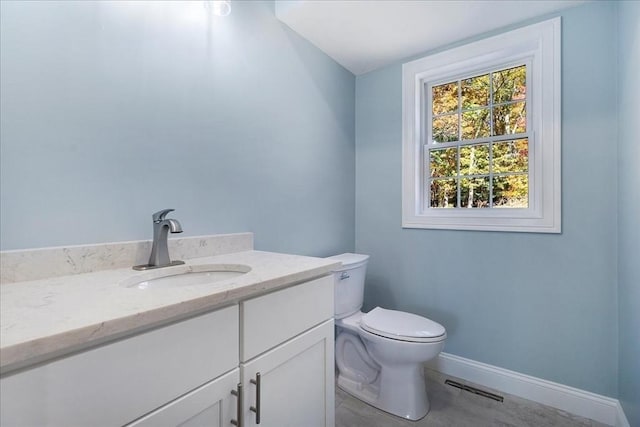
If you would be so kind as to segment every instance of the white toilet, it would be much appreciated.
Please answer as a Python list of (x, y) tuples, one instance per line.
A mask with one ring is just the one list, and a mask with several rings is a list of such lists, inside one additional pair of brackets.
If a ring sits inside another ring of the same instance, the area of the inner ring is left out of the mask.
[(335, 323), (337, 328), (335, 348), (336, 362), (339, 373), (337, 383), (340, 388), (359, 399), (387, 412), (409, 420), (418, 420), (428, 413), (429, 405), (423, 372), (423, 363), (437, 356), (444, 347), (446, 332), (443, 326), (418, 315), (376, 307), (368, 313), (361, 313), (364, 291), (364, 282), (368, 255), (346, 253), (328, 258), (342, 261), (342, 267), (334, 271), (335, 281)]

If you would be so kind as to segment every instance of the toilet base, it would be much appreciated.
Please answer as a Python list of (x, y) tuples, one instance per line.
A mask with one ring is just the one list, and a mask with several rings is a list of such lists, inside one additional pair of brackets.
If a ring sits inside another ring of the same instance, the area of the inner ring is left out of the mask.
[(393, 397), (380, 395), (380, 382), (384, 378), (378, 378), (373, 384), (365, 384), (351, 379), (339, 374), (337, 380), (337, 386), (342, 390), (356, 398), (372, 406), (395, 416), (414, 421), (420, 420), (429, 413), (430, 406), (424, 383), (424, 378), (421, 376), (422, 387), (410, 388), (403, 390), (393, 390)]

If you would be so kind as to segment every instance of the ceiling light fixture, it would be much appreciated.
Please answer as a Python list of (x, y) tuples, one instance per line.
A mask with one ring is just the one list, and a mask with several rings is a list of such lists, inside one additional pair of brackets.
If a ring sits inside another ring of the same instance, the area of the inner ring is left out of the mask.
[(231, 10), (231, 0), (212, 0), (211, 3), (212, 10), (215, 16), (226, 16), (230, 14)]

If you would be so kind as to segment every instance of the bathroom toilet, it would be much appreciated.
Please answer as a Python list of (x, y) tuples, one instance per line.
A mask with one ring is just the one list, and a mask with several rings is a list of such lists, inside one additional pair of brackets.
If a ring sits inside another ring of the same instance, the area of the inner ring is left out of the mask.
[(417, 420), (425, 416), (430, 411), (422, 364), (438, 355), (444, 347), (446, 332), (443, 326), (426, 318), (414, 314), (377, 307), (367, 313), (360, 312), (363, 303), (365, 274), (369, 255), (345, 253), (328, 258), (342, 261), (342, 266), (334, 270), (335, 284), (335, 314), (336, 334), (335, 353), (338, 372), (337, 384), (340, 388), (357, 398), (377, 408), (406, 419)]

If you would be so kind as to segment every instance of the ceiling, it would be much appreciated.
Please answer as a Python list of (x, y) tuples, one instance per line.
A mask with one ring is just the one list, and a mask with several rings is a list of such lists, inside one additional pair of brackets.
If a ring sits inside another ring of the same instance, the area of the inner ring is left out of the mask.
[(276, 17), (356, 75), (363, 74), (399, 60), (464, 39), (539, 16), (583, 3), (587, 0), (343, 0), (277, 0), (276, 5)]

